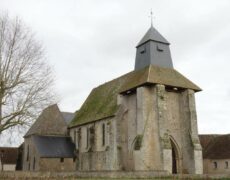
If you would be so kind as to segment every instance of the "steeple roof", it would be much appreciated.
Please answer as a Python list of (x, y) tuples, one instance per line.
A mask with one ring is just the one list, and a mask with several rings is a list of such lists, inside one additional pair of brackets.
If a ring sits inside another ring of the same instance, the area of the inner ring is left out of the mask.
[(138, 47), (146, 42), (151, 40), (153, 41), (160, 42), (166, 44), (171, 44), (155, 29), (152, 25), (147, 32), (141, 40), (136, 47)]
[(173, 68), (173, 64), (172, 60), (169, 46), (170, 44), (152, 25), (147, 32), (141, 40), (136, 47), (136, 51), (135, 68), (133, 69), (137, 70), (141, 69), (150, 65), (153, 65), (161, 67), (169, 68)]

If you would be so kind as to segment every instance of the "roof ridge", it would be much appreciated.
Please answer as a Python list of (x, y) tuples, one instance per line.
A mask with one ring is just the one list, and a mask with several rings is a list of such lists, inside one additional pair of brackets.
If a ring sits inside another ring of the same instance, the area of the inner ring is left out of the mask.
[(145, 43), (149, 41), (154, 41), (166, 44), (170, 44), (156, 29), (152, 26), (151, 26), (140, 41), (136, 47), (138, 47)]
[(120, 76), (111, 80), (99, 85), (96, 87), (91, 90), (93, 91), (93, 90), (105, 85), (117, 80), (124, 77), (129, 75), (135, 73), (143, 71), (149, 67), (150, 66), (147, 66), (143, 68), (136, 71), (136, 70), (131, 71)]

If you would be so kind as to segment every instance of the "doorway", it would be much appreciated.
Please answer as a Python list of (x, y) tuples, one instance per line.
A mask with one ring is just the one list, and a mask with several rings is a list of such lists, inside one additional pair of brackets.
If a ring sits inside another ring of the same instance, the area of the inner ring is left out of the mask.
[(171, 145), (172, 149), (172, 173), (174, 174), (178, 174), (179, 172), (180, 167), (179, 166), (179, 158), (180, 160), (179, 155), (179, 150), (177, 145), (174, 139), (170, 138)]

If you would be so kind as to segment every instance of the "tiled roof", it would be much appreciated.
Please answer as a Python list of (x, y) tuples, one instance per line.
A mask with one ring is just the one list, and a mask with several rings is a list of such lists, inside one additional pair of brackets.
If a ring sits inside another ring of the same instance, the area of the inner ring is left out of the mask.
[(137, 71), (133, 71), (122, 76), (118, 78), (108, 82), (93, 89), (88, 97), (80, 109), (76, 114), (69, 126), (71, 127), (87, 123), (108, 117), (115, 115), (117, 108), (117, 95), (144, 85), (147, 84), (163, 84), (167, 86), (175, 87), (183, 89), (192, 89), (195, 91), (200, 91), (200, 88), (174, 69), (168, 68), (164, 68), (156, 66), (151, 65), (143, 69)]
[(203, 149), (206, 149), (210, 142), (212, 142), (214, 140), (216, 136), (219, 136), (215, 134), (202, 134), (200, 135), (199, 136), (200, 142)]
[[(203, 148), (203, 158), (206, 159), (229, 159), (230, 157), (230, 134), (225, 134), (227, 135), (208, 135), (207, 134), (205, 138), (205, 135), (199, 136), (201, 141), (201, 144)], [(206, 142), (203, 140), (206, 138)]]

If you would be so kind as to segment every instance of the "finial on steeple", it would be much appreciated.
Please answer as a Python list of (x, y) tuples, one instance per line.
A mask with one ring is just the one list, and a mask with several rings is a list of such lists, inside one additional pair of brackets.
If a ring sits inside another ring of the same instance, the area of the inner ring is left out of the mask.
[(151, 27), (153, 27), (153, 15), (152, 8), (150, 12), (151, 23)]

